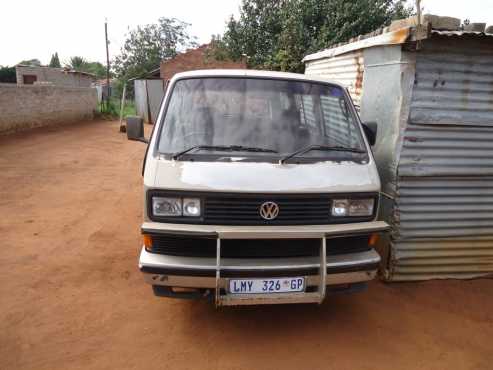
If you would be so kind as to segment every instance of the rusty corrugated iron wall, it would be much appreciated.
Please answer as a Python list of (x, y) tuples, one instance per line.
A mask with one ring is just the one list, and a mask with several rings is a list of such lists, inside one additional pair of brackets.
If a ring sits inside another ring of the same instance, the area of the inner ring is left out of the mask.
[(423, 43), (423, 49), (416, 53), (416, 73), (411, 110), (410, 123), (438, 124), (493, 126), (493, 97), (492, 93), (493, 79), (493, 37), (463, 36), (441, 36), (437, 35)]
[(364, 68), (363, 52), (360, 49), (343, 55), (330, 58), (324, 58), (316, 60), (311, 60), (306, 62), (305, 70), (305, 74), (310, 75), (317, 75), (342, 84), (347, 87), (355, 105), (360, 105)]
[(493, 39), (474, 35), (449, 36), (437, 34), (422, 44), (423, 49), (416, 53), (416, 70), (408, 123), (404, 135), (397, 172), (397, 193), (393, 215), (394, 231), (388, 277), (392, 280), (420, 280), (434, 278), (469, 278), (493, 273)]
[(356, 43), (343, 46), (348, 52), (337, 47), (305, 57), (307, 74), (315, 74), (341, 82), (348, 86), (357, 103), (361, 102), (361, 117), (363, 121), (377, 121), (379, 125), (377, 143), (373, 149), (382, 181), (383, 194), (381, 205), (382, 217), (391, 224), (390, 245), (385, 256), (384, 277), (391, 281), (405, 281), (444, 278), (471, 278), (493, 274), (493, 35), (472, 32), (432, 30), (426, 38), (420, 41), (419, 50), (414, 42), (379, 44), (368, 39), (359, 49)]

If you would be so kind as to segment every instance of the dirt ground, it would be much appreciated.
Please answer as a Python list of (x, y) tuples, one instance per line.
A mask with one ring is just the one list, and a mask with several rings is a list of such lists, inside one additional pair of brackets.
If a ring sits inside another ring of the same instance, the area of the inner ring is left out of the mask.
[(145, 285), (136, 265), (139, 251), (142, 195), (140, 170), (145, 147), (142, 143), (128, 141), (118, 130), (118, 122), (92, 122), (72, 126), (38, 130), (0, 138), (0, 369), (258, 369), (393, 369), (493, 369), (493, 280), (455, 281), (397, 284), (372, 283), (367, 292), (350, 295), (329, 296), (324, 305), (267, 306), (217, 309), (205, 302), (174, 300), (154, 297), (149, 286)]

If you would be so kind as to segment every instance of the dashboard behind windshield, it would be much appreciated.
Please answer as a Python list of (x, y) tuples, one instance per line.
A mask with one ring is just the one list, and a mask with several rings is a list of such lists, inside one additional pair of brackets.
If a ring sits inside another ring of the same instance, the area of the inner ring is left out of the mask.
[[(195, 156), (201, 155), (240, 156), (260, 158), (264, 157), (283, 156), (310, 145), (337, 146), (366, 150), (360, 131), (352, 112), (348, 106), (342, 88), (333, 85), (300, 81), (235, 77), (210, 77), (178, 80), (174, 85), (167, 108), (158, 144), (159, 152), (169, 154), (183, 151), (195, 146), (245, 146), (270, 149), (277, 154), (265, 152), (225, 153), (221, 151), (189, 152)], [(330, 152), (308, 151), (303, 157), (324, 157), (336, 159), (353, 159), (367, 154), (348, 152)]]

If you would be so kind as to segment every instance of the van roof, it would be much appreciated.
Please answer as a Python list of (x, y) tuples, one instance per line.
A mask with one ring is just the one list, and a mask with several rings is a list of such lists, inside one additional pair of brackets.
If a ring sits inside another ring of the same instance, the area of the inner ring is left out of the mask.
[(197, 70), (177, 73), (172, 77), (171, 82), (180, 79), (198, 77), (255, 77), (266, 78), (285, 79), (309, 81), (320, 82), (328, 82), (335, 85), (343, 87), (343, 86), (335, 82), (319, 76), (309, 75), (294, 73), (259, 70), (231, 69), (212, 69), (208, 70)]

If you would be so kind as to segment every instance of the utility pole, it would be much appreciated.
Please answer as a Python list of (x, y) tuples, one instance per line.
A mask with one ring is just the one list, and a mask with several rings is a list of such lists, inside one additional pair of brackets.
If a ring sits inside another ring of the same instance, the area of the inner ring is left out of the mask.
[(105, 18), (105, 31), (106, 51), (106, 58), (107, 62), (106, 81), (107, 85), (106, 94), (106, 110), (110, 109), (109, 108), (110, 102), (110, 70), (109, 53), (109, 49), (108, 45), (109, 45), (108, 39), (107, 24), (107, 18)]
[[(422, 22), (421, 16), (422, 18), (421, 11), (421, 0), (416, 0), (417, 19), (417, 23), (416, 27), (417, 33), (418, 34), (422, 32), (422, 27), (421, 20)], [(420, 50), (421, 48), (421, 41), (418, 39), (416, 43), (416, 50)]]

